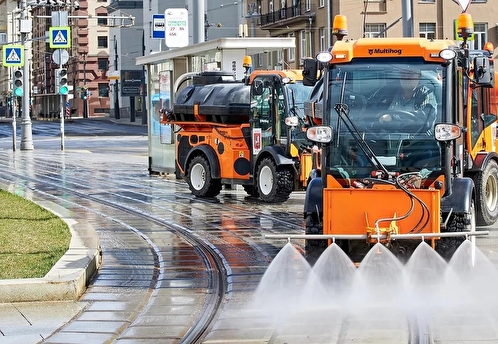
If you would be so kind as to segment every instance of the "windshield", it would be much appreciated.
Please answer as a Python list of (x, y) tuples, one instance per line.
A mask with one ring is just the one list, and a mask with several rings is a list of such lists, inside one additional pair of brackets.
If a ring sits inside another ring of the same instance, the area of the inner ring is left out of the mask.
[[(329, 109), (330, 118), (325, 119), (334, 130), (334, 137), (330, 149), (329, 166), (335, 170), (340, 170), (342, 175), (350, 178), (370, 176), (372, 171), (379, 169), (376, 159), (368, 152), (371, 150), (379, 162), (390, 172), (400, 172), (418, 170), (436, 171), (440, 169), (442, 160), (440, 146), (433, 136), (433, 127), (436, 122), (441, 121), (443, 85), (445, 74), (444, 68), (439, 65), (424, 64), (421, 59), (384, 59), (376, 61), (364, 58), (345, 65), (336, 65), (330, 70)], [(347, 121), (339, 120), (340, 116)]]
[(287, 84), (286, 88), (288, 93), (288, 98), (292, 107), (292, 100), (294, 100), (294, 109), (295, 113), (291, 113), (291, 115), (296, 115), (303, 119), (304, 115), (304, 102), (309, 99), (309, 95), (311, 90), (311, 87), (303, 85), (302, 81), (296, 81), (295, 83), (291, 83)]

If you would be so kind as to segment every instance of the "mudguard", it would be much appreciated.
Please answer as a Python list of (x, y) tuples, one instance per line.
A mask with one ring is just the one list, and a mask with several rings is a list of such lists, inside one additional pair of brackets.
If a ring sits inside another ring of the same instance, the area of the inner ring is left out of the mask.
[(270, 154), (274, 160), (277, 166), (282, 165), (294, 165), (295, 163), (293, 159), (288, 157), (283, 147), (274, 145), (270, 145), (272, 146), (267, 146), (263, 148), (258, 157), (258, 161), (260, 156), (262, 156), (266, 154)]
[(211, 177), (217, 179), (221, 178), (221, 174), (219, 161), (216, 153), (213, 148), (207, 145), (201, 145), (196, 147), (189, 152), (187, 157), (185, 160), (185, 164), (183, 167), (184, 171), (187, 171), (187, 163), (195, 156), (200, 154), (205, 155), (211, 167)]
[(323, 213), (323, 183), (322, 178), (319, 177), (311, 179), (306, 189), (306, 192), (304, 206), (304, 216), (306, 217), (307, 214), (313, 213), (318, 211), (320, 214)]
[(470, 178), (465, 177), (461, 178), (457, 178), (453, 179), (452, 184), (452, 193), (449, 195), (441, 199), (441, 210), (443, 213), (447, 213), (451, 210), (455, 213), (468, 213), (470, 212), (472, 200), (474, 196), (474, 181)]
[(480, 172), (484, 170), (490, 160), (498, 160), (498, 155), (494, 152), (481, 152), (476, 155), (476, 156), (474, 160), (472, 168), (467, 171), (472, 172)]

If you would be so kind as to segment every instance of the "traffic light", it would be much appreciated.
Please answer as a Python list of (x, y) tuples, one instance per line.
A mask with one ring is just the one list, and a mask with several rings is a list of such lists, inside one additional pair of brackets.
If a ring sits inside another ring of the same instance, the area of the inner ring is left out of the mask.
[(16, 70), (14, 73), (14, 92), (15, 96), (19, 97), (23, 96), (23, 72), (20, 70)]
[(68, 84), (67, 73), (67, 69), (61, 68), (56, 70), (56, 89), (60, 95), (67, 95), (69, 91)]
[(87, 100), (88, 94), (87, 89), (83, 89), (81, 92), (81, 99), (86, 100)]

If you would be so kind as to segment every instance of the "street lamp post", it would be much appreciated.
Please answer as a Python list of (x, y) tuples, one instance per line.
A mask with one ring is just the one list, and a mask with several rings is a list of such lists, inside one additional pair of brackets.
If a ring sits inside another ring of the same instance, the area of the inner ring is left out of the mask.
[(21, 44), (23, 45), (24, 53), (23, 76), (23, 91), (22, 102), (21, 133), (21, 142), (20, 146), (21, 150), (33, 150), (34, 148), (32, 137), (32, 124), (29, 111), (29, 72), (29, 67), (28, 63), (29, 59), (28, 55), (30, 51), (26, 45), (27, 35), (31, 30), (27, 16), (27, 11), (26, 0), (22, 0), (21, 3), (20, 29), (21, 33)]
[[(115, 89), (114, 93), (115, 111), (115, 119), (120, 119), (119, 97), (119, 91), (118, 80), (120, 79), (116, 79), (114, 85)], [(114, 35), (114, 59), (115, 71), (118, 71), (118, 53), (116, 35)]]
[(86, 79), (86, 53), (84, 53), (83, 56), (83, 96), (84, 94), (83, 101), (83, 118), (88, 118), (88, 99), (87, 101), (88, 95)]

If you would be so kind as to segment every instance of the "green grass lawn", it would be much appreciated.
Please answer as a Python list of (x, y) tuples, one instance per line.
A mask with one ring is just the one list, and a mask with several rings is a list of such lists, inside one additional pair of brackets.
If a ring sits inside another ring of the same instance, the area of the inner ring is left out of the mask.
[(64, 254), (68, 249), (71, 237), (70, 231), (66, 223), (57, 216), (32, 202), (3, 190), (0, 190), (0, 279), (31, 278), (43, 277)]

